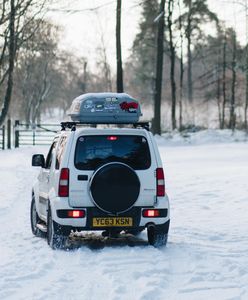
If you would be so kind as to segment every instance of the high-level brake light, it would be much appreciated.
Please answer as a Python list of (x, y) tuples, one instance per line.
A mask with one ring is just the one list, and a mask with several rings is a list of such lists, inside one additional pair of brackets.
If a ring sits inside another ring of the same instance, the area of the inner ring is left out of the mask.
[(111, 141), (116, 141), (117, 140), (117, 136), (108, 136), (107, 139)]

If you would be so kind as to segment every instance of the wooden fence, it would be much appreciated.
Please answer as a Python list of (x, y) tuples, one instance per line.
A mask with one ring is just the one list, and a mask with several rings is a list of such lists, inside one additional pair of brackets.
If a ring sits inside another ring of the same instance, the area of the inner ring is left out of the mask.
[(23, 146), (34, 145), (32, 146), (39, 145), (50, 145), (55, 135), (60, 129), (60, 124), (31, 124), (23, 123), (18, 120), (16, 120), (14, 126), (14, 144), (15, 148)]

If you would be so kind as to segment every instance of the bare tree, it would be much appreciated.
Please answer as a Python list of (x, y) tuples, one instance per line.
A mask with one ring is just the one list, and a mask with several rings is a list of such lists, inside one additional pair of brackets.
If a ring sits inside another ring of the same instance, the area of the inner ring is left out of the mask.
[(221, 129), (224, 129), (225, 125), (225, 111), (227, 99), (226, 98), (226, 66), (227, 68), (226, 53), (227, 41), (226, 32), (224, 33), (223, 50), (223, 54), (222, 71), (222, 92), (223, 96), (222, 107), (222, 112), (221, 125)]
[(162, 85), (163, 69), (163, 65), (164, 43), (164, 30), (165, 22), (164, 18), (165, 8), (165, 0), (161, 0), (160, 5), (159, 14), (156, 20), (158, 23), (157, 45), (156, 71), (155, 83), (154, 104), (154, 112), (153, 129), (155, 134), (161, 134), (161, 101)]
[(236, 123), (235, 105), (236, 99), (235, 100), (236, 90), (236, 62), (237, 48), (236, 33), (237, 32), (233, 31), (232, 38), (233, 49), (232, 61), (231, 70), (232, 68), (232, 81), (231, 94), (230, 111), (230, 115), (229, 128), (233, 130), (235, 129)]
[(170, 74), (171, 94), (171, 119), (172, 129), (174, 130), (176, 127), (176, 91), (175, 72), (175, 58), (176, 56), (172, 30), (173, 30), (172, 25), (173, 25), (172, 21), (173, 3), (174, 0), (169, 0), (168, 3), (168, 15), (167, 19), (169, 34), (169, 39), (170, 57), (170, 61), (171, 65), (170, 70)]
[(188, 66), (187, 70), (188, 80), (188, 101), (191, 102), (193, 101), (193, 91), (192, 72), (192, 53), (191, 48), (192, 40), (191, 42), (192, 28), (192, 1), (190, 0), (188, 0), (188, 5), (187, 24), (186, 32), (187, 44), (187, 58)]
[(97, 64), (99, 67), (101, 73), (103, 73), (104, 86), (104, 90), (108, 91), (112, 91), (112, 87), (111, 70), (109, 62), (108, 63), (107, 48), (105, 36), (105, 30), (103, 26), (102, 25), (100, 16), (98, 11), (97, 9), (93, 12), (95, 12), (99, 30), (100, 44), (97, 48), (97, 52), (99, 56), (99, 59), (97, 60)]
[(58, 28), (55, 26), (45, 21), (37, 19), (32, 21), (25, 29), (23, 37), (30, 36), (30, 33), (37, 24), (39, 25), (35, 35), (31, 36), (19, 51), (18, 63), (16, 68), (17, 78), (17, 86), (20, 90), (19, 101), (22, 101), (22, 106), (25, 111), (25, 115), (26, 123), (35, 122), (40, 115), (42, 105), (47, 99), (52, 85), (55, 66), (55, 56), (58, 51), (57, 47), (58, 39)]
[[(248, 132), (248, 40), (247, 38), (246, 53), (246, 90), (245, 105), (244, 118), (245, 124), (245, 128)], [(246, 31), (248, 32), (248, 30)], [(248, 37), (248, 33), (247, 34)], [(248, 21), (247, 22), (248, 24)]]
[(181, 11), (181, 7), (180, 0), (178, 0), (179, 16), (179, 22), (180, 40), (180, 72), (179, 87), (180, 91), (179, 92), (179, 130), (182, 130), (183, 125), (182, 114), (183, 114), (182, 109), (183, 90), (184, 69), (184, 62), (183, 55), (184, 57), (183, 48), (183, 33), (182, 28)]
[[(15, 25), (16, 9), (15, 2), (16, 1), (12, 0), (10, 1), (10, 5), (9, 26), (8, 24), (9, 39), (8, 46), (5, 48), (8, 48), (8, 73), (7, 86), (3, 102), (3, 104), (0, 115), (0, 126), (3, 123), (7, 115), (10, 104), (13, 86), (13, 77), (14, 65), (16, 50), (15, 29)], [(5, 5), (5, 0), (4, 3)]]
[(110, 91), (111, 93), (112, 89), (111, 72), (110, 66), (108, 62), (107, 55), (107, 51), (104, 40), (102, 34), (101, 37), (101, 45), (98, 49), (100, 56), (100, 61), (97, 63), (100, 65), (104, 75), (103, 80), (104, 78), (105, 84), (105, 88), (103, 89)]
[(124, 91), (123, 84), (123, 76), (122, 61), (121, 42), (121, 10), (122, 0), (117, 0), (116, 19), (116, 50), (117, 68), (117, 92), (118, 92), (122, 93)]
[[(0, 125), (4, 122), (9, 110), (10, 105), (12, 96), (13, 86), (13, 74), (15, 66), (15, 62), (20, 46), (26, 41), (23, 37), (23, 32), (29, 21), (35, 17), (37, 13), (41, 11), (46, 0), (39, 1), (39, 3), (34, 0), (9, 0), (11, 1), (2, 0), (0, 7), (0, 23), (1, 29), (3, 34), (1, 36), (2, 42), (1, 40), (2, 47), (0, 57), (0, 87), (6, 91), (1, 93), (2, 100), (1, 98), (2, 107), (0, 113)], [(33, 9), (31, 18), (27, 18), (27, 17), (31, 10), (31, 8)], [(35, 28), (33, 28), (32, 34), (34, 34)]]
[(220, 69), (220, 63), (218, 63), (216, 72), (217, 82), (216, 98), (217, 98), (218, 111), (219, 127), (221, 127), (221, 86)]

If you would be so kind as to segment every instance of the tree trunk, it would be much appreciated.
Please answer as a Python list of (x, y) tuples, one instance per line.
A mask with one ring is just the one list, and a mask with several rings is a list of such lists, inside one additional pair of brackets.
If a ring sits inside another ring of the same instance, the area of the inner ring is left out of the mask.
[(235, 100), (236, 82), (236, 55), (237, 49), (236, 38), (236, 34), (234, 31), (233, 36), (233, 48), (232, 67), (232, 85), (231, 94), (230, 113), (230, 117), (229, 128), (233, 130), (235, 130), (236, 123), (235, 106)]
[(193, 101), (193, 92), (192, 73), (192, 60), (191, 43), (191, 39), (192, 27), (191, 20), (192, 6), (192, 2), (193, 1), (189, 0), (188, 9), (187, 28), (187, 35), (186, 33), (187, 39), (187, 53), (188, 67), (187, 71), (188, 79), (188, 100), (191, 104)]
[(48, 77), (48, 61), (45, 66), (42, 81), (42, 89), (41, 89), (39, 94), (36, 97), (36, 102), (34, 103), (33, 110), (32, 119), (32, 123), (35, 123), (36, 120), (38, 115), (41, 115), (41, 106), (45, 100), (50, 90), (51, 86), (51, 84)]
[(83, 93), (86, 93), (87, 89), (87, 61), (84, 61), (83, 66)]
[(218, 62), (217, 69), (217, 73), (216, 71), (217, 75), (217, 100), (218, 110), (219, 126), (221, 130), (221, 122), (222, 124), (221, 119), (221, 93), (220, 95), (221, 86), (220, 73), (219, 75), (220, 66)]
[(101, 33), (100, 31), (101, 37), (101, 57), (103, 65), (103, 71), (105, 80), (104, 89), (107, 91), (112, 92), (112, 85), (111, 76), (111, 72), (107, 57), (107, 52), (104, 39), (104, 32), (101, 27)]
[(246, 92), (245, 107), (244, 116), (245, 128), (247, 132), (248, 130), (248, 41), (247, 39), (246, 52)]
[(172, 129), (174, 130), (176, 127), (176, 92), (175, 73), (175, 49), (173, 41), (172, 26), (172, 18), (173, 4), (173, 0), (169, 0), (168, 5), (168, 17), (167, 19), (168, 23), (169, 35), (170, 55), (170, 60), (171, 64), (170, 73), (171, 93), (172, 106), (171, 109), (171, 115)]
[(124, 91), (123, 84), (123, 75), (122, 62), (121, 43), (121, 10), (122, 0), (117, 0), (117, 6), (116, 15), (117, 19), (116, 24), (116, 46), (117, 64), (117, 92), (123, 93), (122, 92)]
[(159, 12), (161, 16), (158, 21), (157, 47), (156, 69), (155, 87), (154, 100), (154, 112), (153, 129), (155, 134), (161, 134), (161, 97), (162, 83), (163, 67), (163, 63), (164, 41), (164, 28), (165, 22), (164, 18), (165, 0), (161, 0), (160, 5), (160, 12)]
[(182, 112), (182, 107), (183, 89), (183, 84), (184, 70), (183, 51), (183, 37), (182, 26), (181, 13), (181, 9), (180, 0), (178, 0), (179, 14), (179, 21), (180, 39), (180, 83), (179, 102), (179, 130), (181, 131), (183, 127)]
[(29, 105), (26, 110), (25, 113), (25, 123), (28, 124), (30, 123), (31, 111), (31, 105)]
[(15, 5), (14, 0), (10, 0), (10, 6), (9, 27), (9, 44), (8, 49), (9, 53), (8, 62), (8, 69), (9, 67), (8, 75), (7, 86), (5, 95), (2, 108), (0, 115), (0, 127), (3, 123), (8, 113), (9, 108), (11, 100), (13, 85), (13, 78), (14, 64), (16, 51), (15, 50)]
[(245, 48), (246, 54), (246, 94), (245, 105), (244, 114), (244, 118), (245, 128), (247, 132), (248, 130), (248, 114), (247, 116), (248, 110), (248, 1), (246, 0), (245, 4), (246, 20), (246, 50)]
[(226, 34), (225, 34), (223, 46), (223, 68), (222, 85), (223, 100), (222, 105), (222, 116), (221, 125), (221, 129), (224, 129), (225, 127), (225, 116), (226, 98), (226, 49), (227, 43)]

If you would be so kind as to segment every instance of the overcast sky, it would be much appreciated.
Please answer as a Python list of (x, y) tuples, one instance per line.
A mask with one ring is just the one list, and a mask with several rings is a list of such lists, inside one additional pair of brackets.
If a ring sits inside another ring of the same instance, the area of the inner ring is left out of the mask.
[[(94, 67), (94, 62), (98, 59), (98, 55), (96, 52), (96, 48), (102, 45), (102, 40), (107, 50), (108, 59), (113, 67), (115, 64), (115, 21), (116, 0), (85, 0), (81, 1), (73, 0), (73, 8), (77, 11), (73, 13), (67, 13), (53, 12), (52, 17), (53, 21), (62, 25), (65, 29), (65, 33), (62, 39), (62, 47), (69, 48), (78, 55), (87, 57), (91, 67)], [(125, 61), (129, 55), (129, 51), (136, 33), (137, 34), (140, 15), (140, 8), (137, 4), (141, 0), (124, 0), (122, 6), (122, 48), (123, 60)], [(68, 1), (65, 1), (64, 9), (68, 9)], [(94, 10), (89, 10), (92, 8), (98, 8)]]
[(242, 44), (245, 44), (246, 38), (246, 16), (245, 7), (246, 1), (248, 5), (248, 0), (208, 0), (209, 7), (212, 11), (216, 12), (218, 16), (220, 19), (225, 21), (228, 26), (231, 26), (235, 28), (237, 32), (237, 36), (239, 40)]
[[(90, 68), (94, 68), (98, 55), (95, 49), (104, 43), (107, 50), (108, 59), (113, 68), (115, 67), (115, 18), (116, 0), (70, 0), (70, 6), (68, 6), (68, 0), (63, 1), (59, 1), (61, 10), (74, 9), (76, 12), (68, 13), (55, 11), (50, 13), (50, 17), (57, 23), (61, 24), (65, 28), (61, 43), (62, 47), (67, 48), (78, 55), (86, 57), (89, 61)], [(217, 13), (220, 19), (225, 20), (228, 26), (232, 26), (236, 28), (238, 34), (238, 38), (241, 43), (245, 43), (245, 0), (208, 0), (210, 9)], [(139, 4), (142, 0), (122, 0), (122, 42), (123, 60), (125, 61), (130, 54), (129, 51), (135, 36), (138, 31), (138, 27), (140, 18), (140, 8)], [(233, 3), (238, 2), (244, 3), (244, 5)]]

